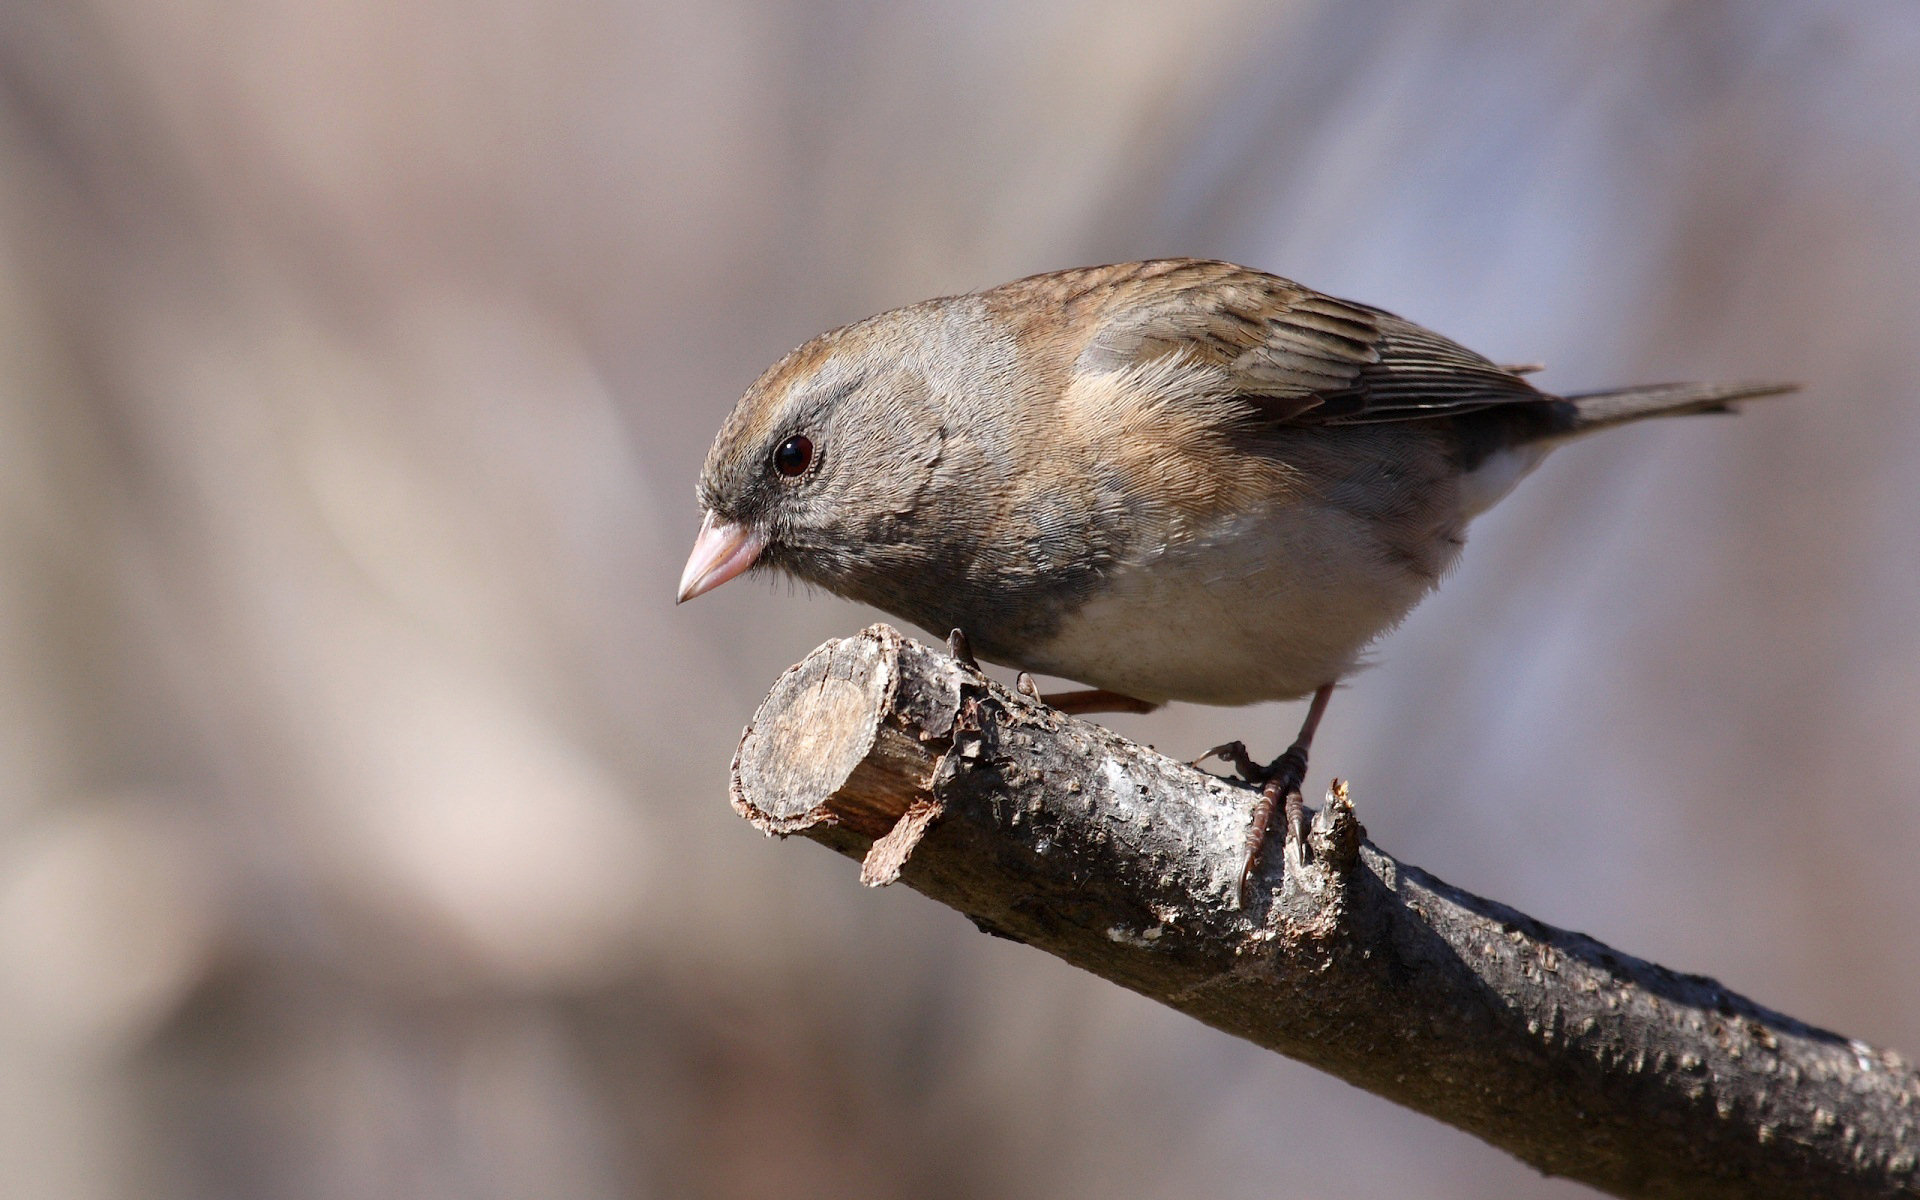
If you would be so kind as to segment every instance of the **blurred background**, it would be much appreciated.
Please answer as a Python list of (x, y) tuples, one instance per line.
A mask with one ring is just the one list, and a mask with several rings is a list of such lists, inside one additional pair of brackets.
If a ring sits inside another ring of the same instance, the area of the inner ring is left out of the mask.
[[(740, 728), (781, 668), (875, 614), (784, 586), (737, 584), (676, 611), (672, 590), (698, 519), (691, 491), (706, 445), (740, 390), (789, 346), (872, 311), (1050, 268), (1159, 255), (1224, 256), (1403, 313), (1564, 390), (1668, 379), (1803, 379), (1807, 392), (1727, 420), (1650, 423), (1563, 452), (1477, 527), (1463, 566), (1331, 708), (1308, 791), (1346, 775), (1375, 841), (1451, 881), (1867, 1041), (1920, 1053), (1920, 351), (1920, 9), (1908, 3), (1210, 1), (1046, 4), (591, 0), (11, 0), (0, 8), (0, 1179), (11, 1198), (704, 1197), (1480, 1197), (1584, 1195), (1466, 1137), (999, 940), (904, 889), (861, 890), (852, 864), (811, 845), (764, 842), (728, 810), (725, 771)], [(1178, 707), (1118, 727), (1184, 756), (1236, 735), (1277, 752), (1299, 714)]]

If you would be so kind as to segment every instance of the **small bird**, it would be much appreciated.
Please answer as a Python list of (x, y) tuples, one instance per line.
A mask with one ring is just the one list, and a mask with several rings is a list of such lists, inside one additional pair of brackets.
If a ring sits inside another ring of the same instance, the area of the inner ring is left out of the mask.
[(1563, 396), (1542, 392), (1522, 377), (1534, 367), (1501, 365), (1388, 312), (1225, 261), (1166, 259), (1060, 271), (893, 310), (819, 336), (782, 358), (747, 390), (721, 428), (698, 483), (704, 519), (678, 589), (683, 603), (753, 568), (772, 568), (936, 631), (957, 630), (955, 651), (1092, 685), (1046, 699), (1069, 712), (1148, 711), (1169, 700), (1225, 705), (1313, 696), (1305, 723), (1289, 751), (1262, 769), (1235, 742), (1214, 750), (1260, 787), (1243, 893), (1278, 800), (1297, 822), (1308, 750), (1334, 685), (1437, 584), (1461, 552), (1466, 528), (1563, 442), (1645, 417), (1728, 411), (1735, 402), (1795, 389), (1785, 384), (1663, 384)]

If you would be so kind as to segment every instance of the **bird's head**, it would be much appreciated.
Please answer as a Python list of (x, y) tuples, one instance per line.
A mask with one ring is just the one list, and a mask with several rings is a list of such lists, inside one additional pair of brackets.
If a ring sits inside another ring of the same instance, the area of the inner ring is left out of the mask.
[(790, 353), (752, 385), (733, 409), (710, 450), (697, 488), (704, 519), (677, 594), (682, 603), (758, 566), (776, 568), (840, 594), (876, 603), (875, 586), (896, 578), (927, 548), (911, 527), (941, 456), (944, 432), (911, 322), (896, 312), (825, 334)]

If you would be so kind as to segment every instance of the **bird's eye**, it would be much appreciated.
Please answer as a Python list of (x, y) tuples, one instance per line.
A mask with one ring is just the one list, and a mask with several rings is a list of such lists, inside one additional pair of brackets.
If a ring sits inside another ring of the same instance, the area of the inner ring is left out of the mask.
[(796, 477), (806, 471), (813, 458), (813, 444), (806, 436), (797, 435), (788, 438), (775, 450), (772, 461), (776, 471), (783, 476)]

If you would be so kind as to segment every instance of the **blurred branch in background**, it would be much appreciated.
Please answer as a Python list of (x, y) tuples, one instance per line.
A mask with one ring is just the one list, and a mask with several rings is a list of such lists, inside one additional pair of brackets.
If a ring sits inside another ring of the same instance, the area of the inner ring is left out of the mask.
[[(1234, 258), (1404, 312), (1502, 360), (1549, 362), (1548, 387), (1684, 376), (1808, 379), (1806, 402), (1695, 431), (1652, 430), (1558, 460), (1476, 530), (1462, 571), (1398, 633), (1316, 744), (1316, 761), (1358, 778), (1382, 838), (1449, 876), (1886, 1045), (1920, 1046), (1920, 957), (1887, 950), (1920, 918), (1920, 722), (1919, 391), (1920, 256), (1920, 18), (1910, 4), (1290, 3), (771, 3), (14, 0), (0, 8), (0, 1171), (10, 1197), (805, 1196), (1575, 1195), (1459, 1135), (984, 938), (929, 903), (851, 895), (835, 865), (766, 852), (715, 805), (731, 730), (795, 653), (870, 617), (830, 599), (741, 594), (673, 610), (702, 452), (738, 390), (789, 345), (869, 311), (1071, 264), (1180, 253)], [(1175, 710), (1121, 728), (1194, 753), (1281, 715)]]

